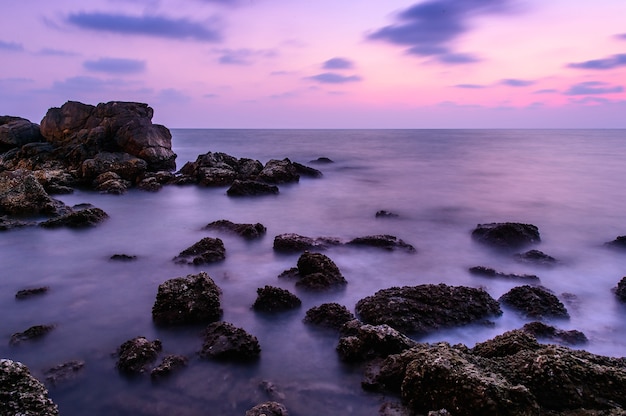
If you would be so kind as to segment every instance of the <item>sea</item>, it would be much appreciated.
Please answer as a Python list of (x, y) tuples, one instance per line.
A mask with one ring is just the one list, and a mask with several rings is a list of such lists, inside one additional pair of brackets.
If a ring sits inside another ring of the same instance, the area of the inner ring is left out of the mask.
[[(357, 301), (387, 287), (441, 283), (483, 288), (496, 299), (524, 281), (473, 276), (467, 269), (480, 265), (505, 273), (538, 275), (542, 286), (561, 298), (571, 318), (544, 321), (560, 329), (583, 331), (589, 343), (575, 347), (606, 356), (626, 356), (626, 308), (612, 291), (626, 273), (626, 253), (607, 248), (604, 243), (626, 234), (626, 130), (258, 130), (172, 129), (172, 146), (177, 155), (177, 168), (209, 151), (262, 161), (285, 158), (322, 170), (322, 178), (302, 177), (298, 183), (280, 185), (280, 194), (256, 197), (228, 197), (225, 187), (167, 186), (158, 192), (132, 190), (121, 196), (81, 190), (57, 198), (69, 205), (88, 203), (105, 210), (111, 218), (96, 227), (81, 230), (26, 228), (0, 233), (0, 357), (23, 362), (43, 381), (47, 369), (71, 360), (84, 360), (85, 366), (71, 380), (47, 387), (62, 416), (105, 415), (242, 415), (254, 405), (271, 399), (284, 403), (291, 415), (377, 415), (385, 402), (397, 403), (398, 397), (362, 390), (363, 366), (343, 363), (337, 356), (338, 333), (302, 323), (307, 309), (333, 301), (353, 311)], [(242, 365), (200, 359), (203, 326), (163, 328), (153, 325), (151, 314), (158, 286), (166, 280), (205, 271), (222, 290), (223, 319), (257, 337), (262, 349), (259, 361)], [(306, 293), (295, 287), (293, 280), (277, 278), (282, 271), (296, 266), (299, 255), (274, 252), (273, 237), (285, 233), (347, 240), (368, 235), (390, 234), (416, 247), (416, 253), (347, 246), (333, 247), (323, 252), (335, 262), (349, 283), (341, 291)], [(498, 253), (472, 240), (471, 233), (478, 223), (519, 222), (537, 225), (542, 241), (533, 247), (559, 260), (553, 268), (521, 263), (510, 253)], [(156, 383), (146, 374), (128, 378), (117, 372), (115, 351), (123, 342), (137, 336), (161, 340), (164, 354), (182, 354), (189, 358), (189, 366)], [(469, 325), (412, 337), (420, 342), (474, 345), (530, 322), (514, 310), (507, 309), (489, 325)], [(252, 310), (258, 289), (267, 285), (286, 288), (303, 300), (300, 309), (268, 316)], [(180, 265), (171, 260), (180, 252), (206, 236), (222, 238), (226, 248), (226, 260), (208, 265)], [(203, 230), (204, 225), (223, 218), (238, 223), (261, 223), (268, 228), (264, 238), (249, 241), (232, 234)], [(53, 324), (56, 328), (41, 339), (9, 346), (10, 335), (38, 324)], [(20, 301), (14, 297), (17, 290), (48, 286), (48, 293)], [(138, 256), (134, 261), (112, 261), (114, 253)], [(393, 212), (397, 217), (375, 217), (379, 210)], [(320, 157), (330, 158), (334, 163), (313, 164)]]

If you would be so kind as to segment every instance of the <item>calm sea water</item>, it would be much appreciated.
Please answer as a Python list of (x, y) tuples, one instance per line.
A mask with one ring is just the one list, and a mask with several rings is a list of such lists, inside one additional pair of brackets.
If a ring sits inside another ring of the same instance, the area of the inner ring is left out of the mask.
[[(337, 335), (305, 326), (302, 322), (306, 310), (324, 302), (338, 302), (353, 310), (356, 301), (386, 287), (435, 283), (484, 287), (495, 299), (520, 282), (490, 280), (470, 275), (466, 269), (480, 264), (507, 273), (538, 274), (542, 285), (559, 295), (568, 294), (569, 321), (548, 322), (560, 328), (582, 330), (591, 341), (583, 348), (597, 354), (626, 356), (626, 307), (618, 302), (611, 290), (626, 273), (626, 254), (607, 250), (602, 244), (626, 233), (626, 130), (172, 130), (178, 166), (210, 150), (265, 161), (286, 158), (306, 164), (322, 156), (332, 159), (334, 164), (314, 165), (325, 173), (322, 179), (302, 178), (298, 184), (282, 185), (280, 195), (255, 198), (228, 198), (226, 188), (168, 187), (157, 193), (132, 191), (122, 197), (81, 191), (59, 198), (69, 205), (87, 202), (105, 210), (111, 218), (96, 228), (81, 231), (25, 229), (0, 234), (2, 274), (0, 281), (0, 356), (25, 362), (39, 378), (43, 370), (72, 359), (84, 359), (86, 367), (76, 380), (50, 389), (63, 415), (239, 415), (269, 397), (259, 386), (260, 381), (271, 381), (292, 415), (338, 414), (375, 415), (385, 397), (360, 391), (361, 369), (340, 363), (335, 350)], [(151, 311), (158, 285), (167, 279), (206, 270), (223, 291), (224, 318), (259, 338), (263, 355), (256, 365), (229, 365), (200, 360), (194, 355), (201, 347), (200, 328), (164, 329), (152, 325)], [(329, 294), (297, 292), (292, 282), (277, 279), (277, 274), (296, 265), (298, 256), (273, 253), (273, 236), (286, 232), (346, 239), (373, 234), (392, 234), (416, 246), (417, 254), (337, 247), (327, 251), (349, 282), (345, 291)], [(561, 261), (559, 266), (547, 269), (515, 262), (511, 257), (496, 254), (474, 243), (469, 235), (477, 223), (506, 221), (532, 223), (539, 227), (543, 241), (537, 248)], [(165, 352), (189, 355), (190, 367), (160, 383), (152, 383), (148, 376), (128, 379), (118, 375), (112, 354), (123, 341), (139, 335), (162, 340)], [(491, 327), (471, 326), (438, 332), (418, 340), (460, 342), (470, 346), (527, 322), (508, 310)], [(258, 288), (269, 284), (289, 289), (303, 299), (302, 309), (271, 318), (257, 315), (251, 309)], [(172, 263), (174, 255), (207, 235), (224, 239), (228, 258), (217, 265), (183, 266)], [(269, 231), (263, 240), (248, 242), (234, 236), (203, 231), (202, 226), (217, 219), (263, 223)], [(40, 341), (8, 346), (10, 335), (36, 324), (57, 324), (57, 328)], [(48, 294), (23, 301), (13, 299), (19, 289), (49, 285)], [(117, 252), (139, 256), (135, 262), (113, 262), (108, 258)], [(400, 214), (398, 218), (375, 219), (375, 213), (382, 209)]]

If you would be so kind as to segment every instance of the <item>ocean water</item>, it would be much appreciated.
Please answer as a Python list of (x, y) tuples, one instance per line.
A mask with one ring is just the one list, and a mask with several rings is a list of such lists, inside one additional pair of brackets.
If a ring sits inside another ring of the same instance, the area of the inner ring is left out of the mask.
[[(0, 339), (0, 357), (22, 361), (41, 379), (45, 369), (72, 359), (85, 360), (85, 368), (75, 380), (49, 388), (63, 415), (241, 415), (251, 407), (270, 398), (259, 383), (273, 383), (276, 400), (284, 402), (292, 415), (339, 414), (376, 415), (382, 402), (395, 399), (361, 391), (362, 367), (342, 364), (336, 355), (337, 334), (305, 326), (301, 321), (309, 307), (335, 301), (353, 310), (357, 301), (387, 287), (436, 283), (482, 287), (496, 299), (521, 282), (482, 278), (469, 274), (468, 267), (482, 265), (507, 273), (539, 275), (542, 284), (562, 299), (571, 315), (570, 320), (546, 321), (559, 328), (582, 330), (590, 340), (583, 348), (596, 354), (626, 356), (626, 306), (617, 301), (612, 290), (626, 273), (626, 254), (605, 248), (602, 244), (626, 233), (626, 130), (179, 130), (172, 131), (178, 167), (209, 150), (266, 161), (286, 157), (322, 170), (322, 179), (302, 178), (299, 183), (280, 186), (280, 195), (249, 198), (229, 198), (224, 187), (169, 186), (156, 193), (133, 190), (121, 197), (82, 191), (58, 197), (67, 204), (90, 203), (105, 210), (111, 217), (96, 228), (85, 230), (23, 229), (0, 233)], [(202, 327), (156, 328), (150, 316), (158, 285), (168, 279), (205, 270), (222, 289), (223, 319), (258, 337), (262, 350), (260, 361), (250, 365), (221, 364), (199, 359)], [(391, 234), (417, 247), (417, 254), (362, 248), (335, 247), (325, 252), (338, 266), (349, 283), (344, 290), (328, 294), (300, 292), (291, 281), (276, 278), (280, 272), (296, 265), (299, 254), (278, 254), (272, 250), (273, 237), (284, 232), (345, 239), (374, 234)], [(470, 235), (476, 224), (509, 221), (538, 225), (543, 241), (535, 247), (561, 261), (551, 268), (522, 264), (473, 242)], [(164, 353), (186, 354), (191, 364), (170, 378), (153, 384), (148, 376), (128, 378), (118, 374), (112, 354), (122, 342), (139, 335), (163, 341)], [(416, 339), (427, 342), (446, 341), (471, 346), (529, 322), (509, 309), (490, 326), (469, 326), (441, 331)], [(267, 285), (283, 287), (298, 295), (303, 303), (301, 309), (271, 317), (256, 314), (251, 308), (258, 288)], [(226, 245), (226, 261), (199, 266), (176, 265), (171, 258), (205, 236), (220, 237)], [(207, 223), (221, 219), (244, 223), (262, 222), (268, 230), (264, 238), (254, 241), (202, 229)], [(36, 324), (56, 324), (56, 328), (41, 340), (8, 346), (10, 335)], [(19, 289), (50, 286), (48, 294), (19, 301), (13, 297)], [(116, 262), (108, 259), (117, 252), (138, 256), (135, 262)], [(398, 213), (398, 218), (374, 218), (378, 209)], [(309, 162), (320, 157), (329, 157), (333, 164), (315, 165)]]

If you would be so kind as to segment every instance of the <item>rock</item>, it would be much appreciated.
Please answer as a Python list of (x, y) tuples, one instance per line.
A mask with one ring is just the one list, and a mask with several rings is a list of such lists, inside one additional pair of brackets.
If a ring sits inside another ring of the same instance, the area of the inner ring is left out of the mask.
[(623, 277), (618, 283), (614, 290), (615, 293), (619, 300), (626, 302), (626, 277)]
[(36, 225), (36, 222), (32, 221), (25, 221), (13, 218), (10, 218), (6, 216), (0, 216), (0, 231), (6, 231), (18, 228), (21, 228)]
[(294, 277), (298, 278), (295, 286), (310, 290), (326, 290), (345, 286), (347, 282), (334, 262), (328, 257), (320, 253), (313, 253), (306, 251), (299, 257), (297, 264), (297, 273)]
[(605, 245), (612, 248), (621, 249), (626, 249), (626, 235), (622, 235), (617, 237), (612, 241), (605, 243)]
[(399, 217), (399, 215), (395, 213), (384, 210), (380, 210), (376, 212), (375, 217), (378, 218), (395, 218)]
[(530, 250), (523, 253), (519, 253), (514, 256), (516, 260), (521, 262), (544, 266), (552, 266), (557, 264), (557, 260), (553, 257), (546, 254), (538, 250)]
[(569, 318), (569, 314), (563, 304), (557, 297), (541, 287), (537, 287), (526, 285), (513, 288), (499, 298), (500, 302), (518, 311), (524, 316), (532, 319), (553, 318)]
[(572, 345), (579, 345), (587, 343), (589, 341), (583, 332), (576, 330), (570, 330), (568, 331), (559, 329), (541, 322), (536, 321), (528, 323), (523, 326), (522, 330), (529, 333), (538, 339), (543, 339), (560, 343)]
[(353, 320), (346, 323), (341, 329), (343, 335), (340, 339), (337, 347), (337, 351), (341, 360), (348, 362), (359, 362), (387, 356), (400, 353), (416, 345), (416, 342), (407, 337), (398, 331), (385, 324), (381, 325), (373, 325), (363, 324), (357, 320)]
[(222, 310), (220, 304), (220, 297), (221, 291), (205, 271), (197, 274), (171, 279), (159, 285), (155, 303), (152, 309), (153, 320), (158, 325), (176, 325), (214, 322), (220, 319), (222, 315)]
[(4, 116), (0, 116), (0, 152), (3, 152), (12, 148), (19, 148), (26, 144), (36, 142), (42, 141), (39, 125), (31, 122), (29, 120), (18, 117)]
[(502, 358), (512, 356), (521, 352), (536, 351), (541, 349), (541, 345), (533, 335), (529, 332), (521, 330), (513, 330), (497, 336), (490, 340), (477, 344), (471, 349), (471, 353), (484, 358)]
[(155, 380), (163, 378), (168, 376), (172, 373), (186, 366), (188, 362), (187, 357), (180, 355), (171, 354), (164, 357), (162, 361), (158, 366), (151, 370), (150, 374), (152, 379)]
[(85, 362), (81, 360), (73, 360), (58, 365), (49, 369), (44, 371), (45, 381), (47, 383), (54, 386), (68, 381), (74, 378), (78, 373), (84, 369)]
[(474, 275), (484, 277), (493, 278), (512, 279), (516, 280), (539, 281), (539, 277), (535, 275), (523, 274), (525, 275), (513, 274), (509, 274), (498, 272), (494, 269), (482, 266), (470, 267), (469, 272)]
[(313, 178), (320, 178), (324, 175), (323, 174), (322, 172), (314, 168), (295, 162), (293, 162), (293, 166), (295, 167), (297, 173), (301, 176), (305, 176)]
[(217, 153), (210, 152), (198, 156), (195, 162), (187, 162), (181, 169), (179, 173), (185, 177), (190, 178), (191, 182), (206, 186), (227, 186), (232, 184), (236, 179), (246, 181), (256, 179), (257, 175), (262, 171), (263, 167), (260, 161), (245, 158), (239, 159), (224, 153), (216, 152)]
[(541, 242), (539, 231), (537, 227), (531, 224), (513, 223), (491, 223), (489, 224), (478, 224), (472, 233), (472, 238), (478, 242), (495, 248), (504, 249), (517, 249), (532, 244)]
[(227, 196), (255, 196), (277, 194), (279, 193), (279, 189), (277, 186), (251, 180), (235, 180), (227, 191)]
[(378, 291), (372, 296), (359, 300), (356, 305), (356, 314), (365, 322), (375, 325), (386, 324), (396, 329), (405, 332), (426, 333), (437, 329), (477, 322), (502, 313), (499, 304), (484, 290), (461, 286), (455, 286), (427, 284), (416, 286), (395, 287)]
[(128, 374), (137, 374), (146, 371), (148, 365), (155, 361), (162, 348), (162, 343), (158, 340), (150, 342), (144, 337), (139, 336), (127, 341), (120, 346), (117, 351), (118, 358), (116, 366), (120, 372)]
[(320, 157), (318, 158), (309, 162), (312, 163), (327, 164), (334, 163), (334, 161), (327, 157)]
[(49, 398), (48, 391), (41, 382), (31, 375), (30, 370), (24, 364), (7, 359), (0, 359), (0, 414), (10, 416), (24, 415), (25, 416), (59, 416), (57, 405)]
[(300, 176), (296, 168), (288, 158), (281, 160), (272, 159), (266, 163), (262, 170), (258, 175), (256, 180), (268, 183), (277, 184), (293, 182), (298, 182), (300, 177)]
[(38, 182), (43, 186), (45, 190), (49, 195), (54, 194), (70, 194), (74, 192), (73, 187), (77, 186), (78, 182), (75, 176), (62, 169), (40, 169), (38, 170), (34, 170), (33, 173)]
[(59, 202), (52, 199), (45, 190), (32, 173), (21, 169), (13, 171), (8, 171), (0, 172), (0, 214), (4, 214), (24, 216), (31, 215), (56, 215), (59, 211)]
[(201, 240), (190, 247), (184, 250), (177, 256), (173, 259), (176, 263), (199, 265), (201, 264), (217, 262), (225, 259), (225, 249), (222, 239), (206, 237)]
[(275, 251), (284, 252), (301, 252), (307, 250), (324, 250), (331, 246), (341, 245), (341, 242), (337, 239), (327, 237), (313, 238), (307, 237), (292, 233), (283, 234), (277, 235), (274, 239), (273, 247)]
[(107, 173), (113, 173), (117, 175), (118, 181), (120, 178), (131, 183), (138, 182), (139, 178), (145, 173), (148, 168), (147, 162), (140, 158), (125, 153), (115, 152), (105, 152), (103, 151), (98, 153), (92, 158), (84, 160), (81, 165), (81, 173), (84, 180), (88, 182), (95, 180), (97, 184), (105, 181), (97, 180), (100, 175)]
[(121, 261), (133, 261), (137, 259), (137, 256), (135, 255), (119, 254), (115, 254), (110, 257), (110, 260)]
[(258, 359), (261, 351), (257, 338), (249, 334), (243, 329), (226, 322), (216, 322), (209, 325), (204, 332), (204, 340), (202, 349), (199, 353), (201, 357), (220, 360), (237, 361), (249, 361)]
[(46, 286), (42, 287), (32, 288), (19, 290), (15, 295), (15, 298), (20, 300), (29, 298), (38, 295), (44, 294), (48, 292), (50, 287)]
[(288, 412), (286, 408), (283, 404), (277, 402), (269, 401), (270, 402), (261, 403), (246, 411), (245, 416), (288, 416)]
[(250, 224), (240, 224), (234, 223), (228, 220), (220, 220), (209, 223), (203, 229), (213, 230), (228, 231), (236, 234), (248, 239), (254, 239), (262, 237), (266, 232), (266, 228), (262, 223)]
[(267, 285), (263, 288), (257, 289), (257, 298), (253, 305), (253, 309), (257, 311), (273, 313), (280, 312), (297, 308), (301, 306), (301, 301), (298, 297), (287, 290)]
[(408, 252), (412, 253), (416, 251), (413, 246), (394, 236), (388, 235), (370, 235), (372, 236), (359, 237), (352, 240), (346, 243), (350, 245), (367, 246), (380, 248), (391, 251), (397, 249), (401, 249)]
[(29, 328), (23, 332), (18, 332), (13, 334), (10, 339), (9, 344), (11, 345), (15, 345), (19, 344), (24, 341), (28, 341), (42, 338), (44, 336), (54, 329), (57, 325), (36, 325)]
[(39, 225), (45, 228), (56, 228), (60, 227), (79, 228), (93, 227), (106, 220), (109, 216), (101, 208), (87, 208), (78, 211), (74, 211), (64, 215), (41, 222)]
[(315, 307), (313, 307), (307, 311), (304, 320), (305, 323), (328, 328), (339, 330), (345, 323), (355, 319), (354, 315), (344, 306), (337, 303), (325, 303)]

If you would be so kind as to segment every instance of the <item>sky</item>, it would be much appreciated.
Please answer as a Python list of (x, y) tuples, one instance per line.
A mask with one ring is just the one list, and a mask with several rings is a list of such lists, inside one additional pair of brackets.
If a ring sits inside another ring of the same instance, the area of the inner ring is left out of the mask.
[(626, 128), (626, 1), (618, 0), (271, 0), (23, 0), (5, 3), (0, 19), (0, 115), (21, 116), (39, 124), (49, 108), (59, 107), (68, 100), (94, 104), (111, 101), (147, 102), (154, 110), (153, 121), (171, 128)]

